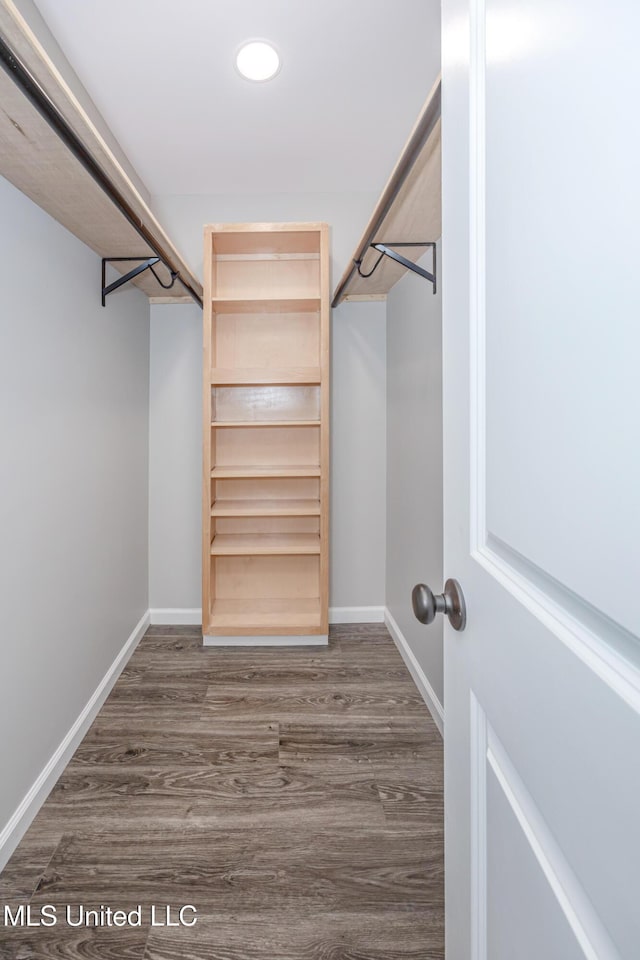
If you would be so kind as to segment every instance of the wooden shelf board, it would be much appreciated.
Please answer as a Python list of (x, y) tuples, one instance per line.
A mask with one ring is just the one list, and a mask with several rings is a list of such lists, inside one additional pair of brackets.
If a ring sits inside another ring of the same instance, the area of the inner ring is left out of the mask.
[(320, 420), (276, 420), (272, 421), (266, 420), (240, 420), (238, 421), (212, 421), (211, 426), (214, 428), (243, 428), (266, 427), (320, 427)]
[(273, 223), (237, 224), (220, 223), (207, 225), (205, 230), (212, 235), (214, 255), (251, 254), (263, 254), (320, 253), (320, 235), (323, 225), (319, 222), (306, 224), (296, 223)]
[(321, 476), (321, 468), (317, 466), (272, 465), (268, 466), (256, 465), (239, 466), (226, 465), (213, 468), (210, 475), (214, 479), (270, 478), (312, 478)]
[(221, 297), (212, 299), (213, 313), (244, 313), (248, 314), (269, 313), (286, 313), (317, 312), (320, 308), (320, 298), (314, 297), (274, 298), (239, 298)]
[(214, 537), (211, 543), (211, 556), (301, 555), (320, 554), (320, 538), (318, 534), (303, 534), (299, 533), (279, 534), (261, 534), (219, 534)]
[(307, 261), (320, 261), (320, 256), (319, 252), (283, 252), (257, 253), (236, 253), (214, 254), (214, 260), (216, 263), (223, 262), (256, 262), (269, 261), (273, 262), (306, 260)]
[(238, 499), (236, 500), (215, 500), (212, 506), (211, 515), (215, 517), (259, 517), (276, 516), (281, 517), (320, 516), (320, 501), (316, 499), (280, 499), (262, 500)]
[(222, 386), (245, 385), (285, 385), (308, 384), (319, 385), (321, 381), (321, 371), (319, 367), (294, 367), (270, 370), (263, 368), (212, 368), (210, 374), (211, 384)]
[(281, 598), (277, 599), (247, 600), (233, 600), (217, 599), (213, 600), (209, 624), (213, 628), (241, 628), (254, 629), (258, 632), (265, 628), (319, 627), (321, 619), (319, 599)]

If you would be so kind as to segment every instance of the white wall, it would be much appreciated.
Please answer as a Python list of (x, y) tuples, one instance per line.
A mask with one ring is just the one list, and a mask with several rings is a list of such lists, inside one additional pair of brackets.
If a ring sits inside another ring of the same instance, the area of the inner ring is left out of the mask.
[[(384, 606), (385, 579), (386, 413), (385, 303), (344, 304), (332, 313), (332, 451), (331, 606)], [(150, 499), (150, 600), (152, 609), (198, 608), (200, 604), (201, 362), (202, 341), (200, 312), (191, 306), (154, 305), (151, 314)], [(333, 287), (354, 248), (377, 198), (369, 194), (198, 196), (153, 198), (154, 209), (178, 246), (201, 275), (204, 223), (241, 221), (327, 221), (332, 227)]]
[[(426, 628), (413, 617), (410, 596), (414, 583), (425, 582), (437, 593), (443, 588), (442, 384), (442, 307), (440, 294), (433, 295), (431, 284), (414, 274), (407, 273), (390, 292), (387, 302), (387, 527), (386, 604), (441, 704), (443, 699), (442, 617)], [(426, 269), (431, 269), (431, 256), (428, 252), (422, 262)], [(439, 243), (436, 259), (441, 263)]]
[(202, 455), (202, 312), (197, 305), (167, 305), (151, 306), (149, 478), (149, 596), (151, 609), (199, 609), (201, 605)]
[(0, 642), (0, 709), (3, 734), (0, 749), (0, 833), (77, 718), (148, 606), (147, 527), (149, 307), (144, 295), (131, 288), (110, 297), (106, 309), (100, 307), (100, 258), (0, 177), (0, 490), (0, 601), (2, 636)]
[(337, 607), (385, 606), (385, 558), (386, 536), (385, 513), (386, 485), (386, 304), (382, 302), (343, 304), (333, 312), (332, 342), (331, 559), (330, 606)]

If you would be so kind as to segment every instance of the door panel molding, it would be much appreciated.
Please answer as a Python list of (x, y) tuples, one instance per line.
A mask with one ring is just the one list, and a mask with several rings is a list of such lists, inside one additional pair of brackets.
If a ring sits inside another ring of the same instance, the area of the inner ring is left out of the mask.
[[(632, 243), (637, 216), (632, 162), (640, 141), (631, 123), (638, 72), (633, 40), (640, 13), (623, 2), (606, 18), (596, 0), (543, 0), (523, 6), (515, 0), (443, 0), (443, 186), (444, 298), (445, 560), (449, 573), (459, 578), (468, 600), (468, 630), (445, 641), (446, 764), (447, 956), (488, 960), (547, 956), (599, 960), (634, 958), (638, 942), (636, 813), (639, 771), (632, 761), (640, 711), (639, 598), (633, 572), (640, 532), (634, 494), (639, 460), (631, 439), (638, 419), (631, 368), (635, 345)], [(601, 58), (610, 74), (620, 78), (614, 99), (592, 64)], [(554, 253), (553, 270), (540, 280), (539, 251)], [(620, 175), (591, 197), (591, 184), (609, 171)], [(606, 240), (604, 250), (592, 247), (593, 223)], [(577, 28), (553, 32), (560, 16)]]
[[(490, 576), (576, 655), (591, 670), (637, 713), (640, 714), (640, 670), (614, 647), (567, 609), (566, 605), (553, 599), (547, 590), (538, 587), (530, 573), (524, 574), (488, 547), (473, 552), (472, 557)], [(634, 642), (630, 636), (628, 641), (623, 636), (625, 646)], [(567, 594), (566, 588), (558, 584), (560, 590)], [(540, 578), (547, 576), (540, 570)]]
[[(489, 85), (496, 56), (494, 52), (487, 56), (487, 42), (493, 46), (496, 6), (487, 0), (468, 0), (470, 42), (469, 49), (469, 221), (470, 407), (470, 539), (471, 553), (484, 550), (492, 539), (499, 539), (574, 595), (593, 599), (597, 594), (591, 579), (585, 576), (572, 578), (570, 568), (563, 562), (554, 567), (548, 554), (535, 552), (533, 542), (529, 553), (526, 538), (519, 539), (515, 528), (511, 538), (504, 520), (495, 530), (499, 537), (492, 533), (491, 497), (499, 486), (495, 481), (501, 467), (490, 460), (492, 438), (487, 429), (487, 408), (491, 401), (486, 386), (494, 355), (491, 351), (491, 312), (487, 320), (487, 309), (491, 307), (491, 295), (487, 303), (487, 281), (491, 284), (491, 269), (487, 280), (487, 244), (491, 242), (490, 232), (491, 222), (487, 216), (486, 195), (492, 184), (491, 154), (487, 155), (487, 136), (491, 136), (491, 118), (495, 105)], [(620, 629), (635, 632), (635, 622), (630, 614), (629, 598), (634, 591), (626, 589), (614, 604), (615, 590), (607, 580), (607, 588), (600, 591), (598, 609)], [(623, 580), (629, 587), (628, 561), (623, 568)], [(514, 513), (527, 508), (520, 501), (513, 504)], [(543, 504), (539, 504), (543, 517), (549, 516)], [(605, 642), (610, 642), (608, 631), (602, 636)], [(598, 578), (594, 586), (600, 588), (603, 580)], [(608, 570), (613, 566), (605, 563)]]
[(594, 909), (592, 904), (516, 770), (495, 732), (485, 717), (486, 733), (486, 762), (490, 767), (555, 898), (587, 960), (620, 960), (620, 955)]
[(470, 303), (470, 555), (509, 593), (549, 629), (632, 708), (640, 714), (640, 654), (635, 638), (622, 626), (575, 594), (572, 590), (488, 531), (487, 521), (486, 322), (486, 0), (469, 0), (470, 59), (469, 76), (469, 145)]
[(487, 753), (488, 747), (486, 714), (472, 690), (470, 696), (470, 747), (471, 821), (470, 837), (471, 841), (471, 960), (487, 960), (487, 775)]
[(485, 28), (486, 14), (485, 0), (470, 0), (469, 10), (470, 48), (469, 87), (469, 152), (470, 180), (469, 184), (470, 274), (469, 294), (470, 364), (470, 523), (471, 553), (484, 548), (487, 538), (486, 499), (486, 287), (485, 279), (486, 267), (486, 44)]
[(620, 960), (620, 955), (595, 911), (591, 902), (547, 825), (540, 811), (487, 718), (486, 713), (472, 690), (470, 696), (470, 711), (471, 859), (471, 960), (487, 960), (488, 955), (487, 772), (491, 770), (554, 897), (586, 960)]

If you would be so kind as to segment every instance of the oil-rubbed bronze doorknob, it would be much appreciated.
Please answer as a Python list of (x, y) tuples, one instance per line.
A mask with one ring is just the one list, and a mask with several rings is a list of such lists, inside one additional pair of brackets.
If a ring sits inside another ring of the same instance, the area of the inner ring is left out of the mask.
[(443, 594), (436, 595), (426, 584), (417, 584), (412, 590), (412, 605), (415, 616), (422, 623), (427, 625), (432, 623), (438, 613), (445, 614), (453, 628), (458, 631), (464, 630), (466, 623), (466, 610), (464, 598), (461, 587), (455, 579), (447, 579)]

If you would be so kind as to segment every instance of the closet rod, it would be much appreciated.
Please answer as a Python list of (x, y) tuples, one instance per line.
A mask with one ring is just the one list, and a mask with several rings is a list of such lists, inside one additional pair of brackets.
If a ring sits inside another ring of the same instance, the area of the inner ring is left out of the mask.
[(441, 115), (441, 80), (438, 78), (413, 129), (402, 153), (380, 198), (359, 245), (349, 270), (345, 273), (336, 289), (332, 302), (332, 307), (337, 307), (345, 289), (352, 279), (369, 248), (374, 243), (375, 238), (429, 137)]
[(177, 273), (181, 283), (196, 302), (202, 307), (202, 298), (189, 282), (181, 277), (172, 256), (166, 252), (137, 216), (132, 207), (89, 152), (44, 90), (19, 57), (0, 34), (0, 63), (43, 118), (57, 134), (84, 168), (110, 199), (130, 224), (171, 272)]

